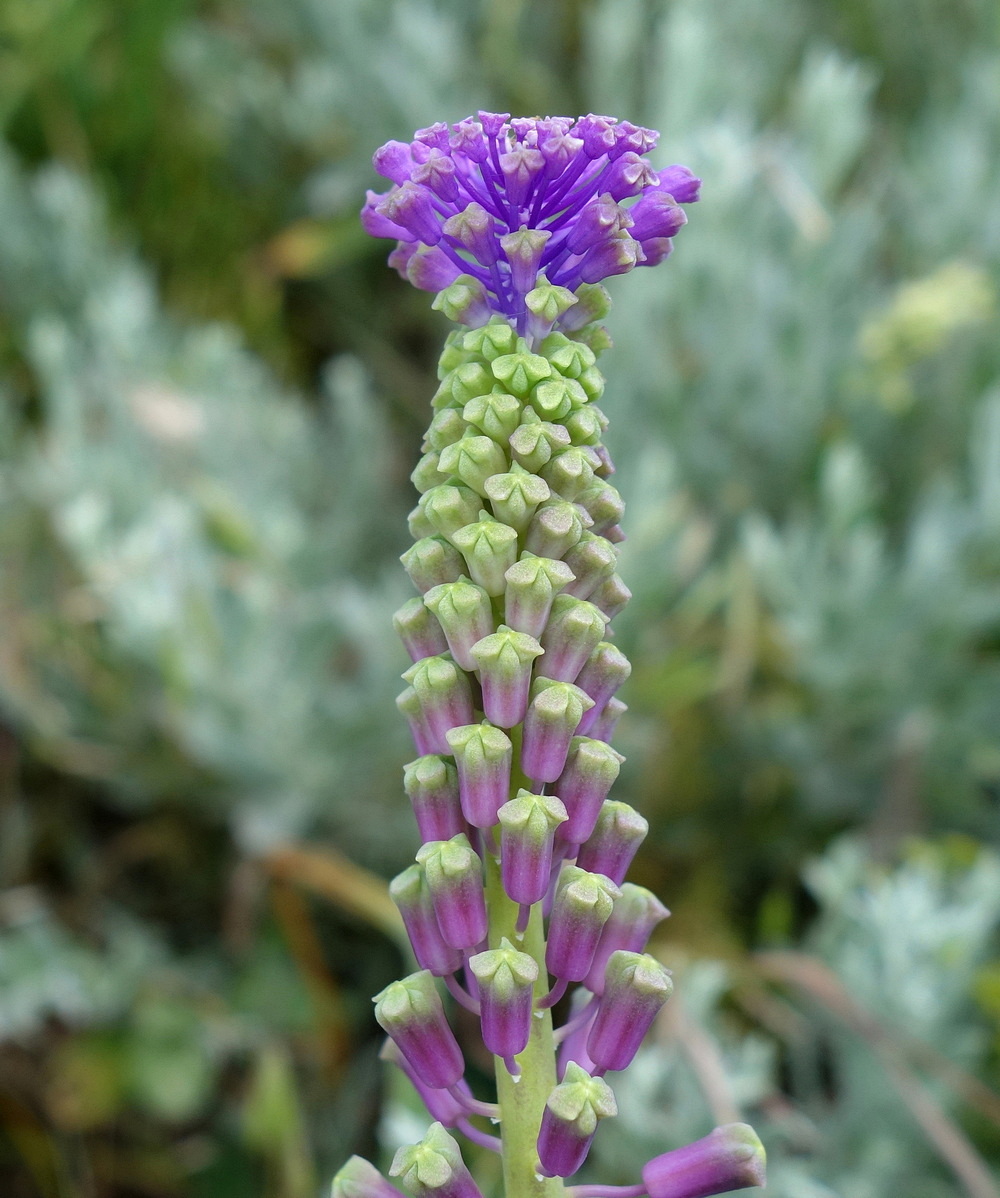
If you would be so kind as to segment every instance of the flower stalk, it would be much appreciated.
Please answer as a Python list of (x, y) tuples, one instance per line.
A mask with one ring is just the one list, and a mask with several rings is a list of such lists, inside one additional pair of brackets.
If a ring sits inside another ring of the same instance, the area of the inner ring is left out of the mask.
[[(375, 154), (375, 169), (393, 184), (383, 195), (370, 192), (361, 216), (368, 233), (398, 241), (389, 262), (415, 286), (438, 293), (433, 305), (461, 327), (446, 339), (422, 459), (411, 476), (421, 496), (409, 520), (415, 543), (401, 560), (418, 594), (400, 609), (394, 624), (412, 660), (398, 704), (413, 732), (418, 758), (405, 769), (404, 785), (424, 841), (413, 864), (391, 884), (421, 969), (376, 996), (376, 1017), (391, 1039), (385, 1055), (411, 1078), (434, 1121), (422, 1142), (399, 1150), (389, 1172), (417, 1197), (474, 1198), (479, 1192), (452, 1132), (500, 1153), (506, 1198), (556, 1198), (586, 1158), (600, 1121), (615, 1117), (615, 1093), (602, 1074), (626, 1067), (673, 987), (668, 970), (644, 951), (650, 930), (668, 913), (655, 897), (623, 879), (648, 825), (636, 811), (608, 797), (623, 759), (608, 743), (624, 704), (615, 696), (631, 670), (609, 627), (630, 596), (617, 571), (623, 505), (603, 436), (608, 420), (596, 405), (605, 388), (596, 358), (611, 342), (598, 322), (610, 307), (601, 279), (664, 260), (698, 193), (698, 180), (680, 165), (655, 172), (645, 155), (657, 144), (655, 132), (605, 117), (515, 119), (482, 111), (476, 119), (419, 130), (411, 143), (389, 142)], [(751, 1130), (739, 1125), (651, 1161), (634, 1187), (577, 1189), (576, 1194), (692, 1198), (763, 1181), (763, 1151)], [(464, 1055), (441, 1000), (446, 993), (480, 1017), (482, 1041), (495, 1058), (496, 1105), (473, 1096), (464, 1077)], [(355, 1157), (334, 1185), (347, 1198), (392, 1198), (396, 1189)], [(553, 1018), (566, 991), (571, 991), (570, 1015)]]

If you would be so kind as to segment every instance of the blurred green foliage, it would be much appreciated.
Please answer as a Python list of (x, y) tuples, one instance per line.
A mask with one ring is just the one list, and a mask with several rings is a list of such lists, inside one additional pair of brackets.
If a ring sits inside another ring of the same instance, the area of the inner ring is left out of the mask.
[(996, 1196), (1000, 1133), (1000, 868), (993, 853), (1000, 819), (1000, 18), (990, 1), (644, 0), (475, 0), (8, 0), (0, 6), (0, 1126), (0, 1192), (13, 1198), (293, 1198), (318, 1193), (346, 1154), (384, 1150), (419, 1118), (405, 1092), (382, 1093), (368, 998), (398, 971), (400, 951), (380, 881), (407, 862), (416, 839), (398, 781), (408, 745), (393, 703), (404, 658), (387, 629), (408, 588), (397, 562), (443, 322), (392, 274), (356, 222), (376, 145), (477, 109), (615, 113), (664, 131), (659, 162), (685, 161), (706, 181), (671, 263), (615, 286), (607, 410), (629, 525), (622, 570), (636, 594), (617, 632), (633, 661), (620, 796), (643, 808), (654, 827), (634, 874), (674, 907), (663, 960), (686, 962), (677, 1004), (637, 1069), (615, 1083), (624, 1116), (597, 1139), (604, 1178), (631, 1181), (630, 1162), (706, 1132), (714, 1118), (748, 1117), (763, 1129), (777, 1198)]

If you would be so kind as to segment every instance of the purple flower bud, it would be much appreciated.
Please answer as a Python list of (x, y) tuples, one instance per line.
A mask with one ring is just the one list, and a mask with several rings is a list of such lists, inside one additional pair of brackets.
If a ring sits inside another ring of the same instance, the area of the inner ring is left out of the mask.
[(576, 133), (583, 140), (585, 153), (592, 159), (600, 158), (614, 150), (616, 142), (614, 127), (617, 118), (592, 114), (588, 114), (577, 122)]
[(572, 739), (564, 770), (555, 783), (554, 790), (562, 800), (568, 813), (568, 821), (559, 830), (560, 839), (579, 846), (592, 834), (605, 799), (618, 775), (625, 758), (607, 744), (579, 735)]
[(442, 977), (452, 974), (463, 966), (463, 958), (459, 948), (448, 943), (443, 936), (437, 918), (425, 871), (419, 863), (409, 867), (394, 878), (389, 887), (389, 895), (399, 910), (418, 965), (435, 976)]
[(501, 624), (497, 631), (486, 636), (472, 647), (471, 653), (479, 672), (482, 689), (484, 714), (490, 722), (502, 728), (511, 728), (522, 721), (527, 707), (533, 661), (544, 652), (535, 638)]
[(459, 195), (459, 189), (455, 177), (456, 167), (451, 157), (437, 149), (432, 149), (428, 159), (413, 169), (411, 179), (416, 184), (424, 185), (442, 200), (448, 203), (455, 201)]
[(511, 435), (518, 426), (523, 406), (517, 398), (498, 390), (488, 394), (476, 397), (468, 401), (462, 413), (464, 421), (478, 429), (491, 438), (506, 445)]
[(577, 677), (576, 682), (594, 701), (595, 707), (587, 712), (581, 724), (580, 733), (586, 735), (597, 722), (614, 692), (630, 677), (632, 667), (625, 655), (610, 642), (601, 642), (590, 656)]
[(604, 991), (587, 1042), (588, 1054), (602, 1072), (607, 1070), (618, 1071), (628, 1067), (655, 1018), (673, 992), (673, 983), (669, 972), (651, 956), (617, 950), (610, 958), (606, 970)]
[(446, 485), (431, 488), (421, 496), (418, 506), (419, 510), (435, 532), (452, 541), (455, 533), (477, 520), (481, 507), (481, 500), (472, 490), (464, 486)]
[(411, 802), (422, 841), (446, 840), (467, 829), (460, 805), (458, 776), (455, 766), (443, 757), (436, 755), (424, 755), (404, 766), (404, 790)]
[(406, 229), (390, 220), (385, 216), (380, 214), (377, 209), (383, 198), (369, 189), (366, 193), (366, 202), (361, 211), (361, 223), (366, 232), (371, 236), (410, 242), (414, 240), (414, 236)]
[(657, 173), (657, 187), (672, 196), (677, 203), (683, 204), (696, 202), (699, 198), (701, 180), (695, 176), (688, 168), (678, 165), (673, 165)]
[(667, 192), (651, 190), (640, 199), (629, 212), (633, 222), (629, 235), (643, 243), (648, 239), (672, 238), (688, 220), (683, 210)]
[(747, 1124), (735, 1123), (718, 1127), (707, 1136), (689, 1145), (666, 1153), (651, 1160), (642, 1170), (643, 1182), (649, 1198), (706, 1198), (746, 1187), (765, 1185), (765, 1151), (755, 1132)]
[(603, 993), (606, 966), (612, 954), (618, 950), (640, 953), (645, 949), (653, 928), (671, 913), (650, 890), (625, 881), (621, 886), (621, 896), (616, 900), (611, 916), (603, 928), (590, 970), (583, 984), (596, 995)]
[(495, 441), (486, 436), (469, 435), (443, 449), (440, 455), (440, 469), (447, 474), (458, 476), (464, 483), (481, 496), (485, 496), (484, 483), (492, 476), (506, 472), (510, 464), (505, 453)]
[(631, 214), (617, 203), (611, 195), (605, 193), (592, 200), (583, 208), (566, 241), (566, 247), (574, 254), (584, 255), (589, 249), (600, 244), (620, 231), (628, 229), (632, 223)]
[(548, 891), (552, 870), (552, 857), (555, 829), (567, 819), (565, 804), (554, 796), (534, 795), (521, 788), (516, 797), (499, 808), (498, 816), (501, 827), (501, 876), (505, 893), (515, 902), (530, 905), (541, 901)]
[(436, 245), (442, 236), (441, 228), (435, 216), (430, 191), (406, 179), (398, 188), (389, 192), (376, 207), (375, 212), (407, 230), (416, 238), (428, 246)]
[(544, 632), (554, 597), (573, 580), (572, 572), (565, 562), (527, 554), (506, 572), (505, 609), (504, 619), (507, 625), (537, 638)]
[(576, 275), (583, 282), (595, 283), (607, 277), (628, 272), (643, 260), (641, 246), (627, 232), (623, 231), (589, 249), (575, 268)]
[(617, 885), (621, 885), (638, 848), (648, 831), (648, 822), (628, 804), (616, 801), (607, 801), (602, 807), (593, 833), (581, 849), (577, 862), (580, 868), (605, 875), (613, 880)]
[(488, 924), (483, 888), (482, 862), (465, 835), (459, 834), (447, 841), (435, 841), (422, 845), (417, 854), (417, 864), (423, 867), (438, 923), (444, 940), (455, 948), (466, 949), (476, 947), (487, 938)]
[(472, 698), (468, 678), (449, 657), (442, 656), (426, 657), (413, 665), (401, 676), (413, 687), (427, 722), (427, 726), (433, 743), (428, 752), (447, 754), (449, 750), (446, 735), (451, 728), (472, 723), (473, 717)]
[(453, 532), (450, 538), (465, 558), (471, 578), (491, 596), (503, 595), (505, 586), (505, 572), (517, 559), (517, 530), (489, 518), (486, 513), (482, 513), (478, 522), (469, 524)]
[(589, 516), (571, 503), (559, 500), (550, 502), (538, 509), (528, 527), (525, 539), (525, 550), (537, 556), (559, 559), (574, 545), (579, 541), (589, 521)]
[(388, 1182), (376, 1168), (363, 1158), (355, 1155), (351, 1157), (333, 1178), (331, 1198), (405, 1198), (402, 1192)]
[(464, 1072), (462, 1053), (447, 1020), (430, 972), (424, 970), (392, 983), (374, 998), (376, 1019), (413, 1066), (433, 1088), (448, 1088), (461, 1080)]
[(668, 237), (646, 238), (640, 242), (643, 258), (639, 265), (649, 267), (658, 265), (669, 256), (673, 248), (673, 239)]
[(498, 259), (498, 244), (495, 231), (496, 225), (495, 218), (478, 202), (473, 201), (446, 221), (443, 227), (444, 234), (453, 239), (466, 249), (485, 267), (493, 265)]
[(401, 1147), (396, 1153), (389, 1171), (391, 1177), (399, 1177), (416, 1198), (482, 1198), (481, 1193), (463, 1161), (458, 1144), (440, 1123), (433, 1123), (419, 1144)]
[(491, 602), (486, 592), (463, 575), (458, 580), (431, 588), (424, 597), (424, 603), (436, 617), (455, 662), (464, 670), (471, 671), (477, 667), (471, 647), (494, 631)]
[(393, 625), (412, 661), (416, 662), (425, 657), (440, 654), (448, 650), (448, 645), (439, 624), (420, 598), (413, 598), (405, 603), (393, 616)]
[(539, 967), (530, 955), (516, 950), (507, 938), (502, 938), (498, 949), (484, 952), (470, 958), (469, 965), (478, 982), (483, 1042), (487, 1049), (495, 1055), (510, 1061), (527, 1046), (531, 1028), (533, 987), (539, 976)]
[(450, 143), (452, 151), (474, 162), (483, 162), (488, 156), (489, 151), (483, 136), (483, 131), (477, 123), (470, 117), (454, 125)]
[(537, 1146), (540, 1163), (544, 1171), (551, 1176), (568, 1177), (578, 1170), (586, 1158), (600, 1119), (617, 1115), (617, 1107), (612, 1090), (603, 1079), (592, 1077), (575, 1062), (569, 1062), (564, 1079), (551, 1093), (543, 1113)]
[[(435, 1089), (427, 1085), (420, 1074), (400, 1051), (391, 1039), (386, 1039), (379, 1053), (380, 1059), (400, 1069), (410, 1081), (433, 1120), (447, 1127), (453, 1127), (468, 1116), (468, 1109), (447, 1089)], [(472, 1096), (467, 1082), (463, 1080), (458, 1083), (458, 1088), (462, 1093)]]
[(653, 186), (658, 182), (658, 178), (645, 160), (632, 151), (626, 151), (615, 160), (605, 180), (606, 189), (613, 199), (617, 201), (640, 194), (644, 188)]
[(399, 141), (389, 141), (377, 150), (373, 156), (373, 165), (377, 173), (400, 186), (408, 180), (415, 165), (410, 145)]
[(523, 226), (518, 231), (507, 234), (500, 238), (500, 245), (504, 255), (511, 268), (511, 279), (515, 290), (523, 294), (533, 290), (537, 284), (539, 266), (546, 243), (551, 235), (548, 231), (530, 230)]
[(628, 710), (627, 705), (616, 697), (612, 697), (606, 704), (590, 728), (589, 733), (593, 738), (610, 743), (619, 720), (624, 713)]
[(589, 599), (611, 620), (623, 610), (632, 596), (631, 592), (618, 575), (614, 574), (596, 587), (594, 591), (590, 594)]
[(602, 929), (612, 914), (614, 901), (620, 894), (619, 887), (606, 876), (589, 872), (577, 866), (564, 866), (557, 887), (550, 922), (546, 953), (546, 966), (550, 974), (561, 980), (580, 981), (588, 974)]
[(618, 563), (618, 556), (612, 545), (603, 537), (585, 531), (575, 546), (568, 550), (563, 559), (575, 575), (574, 582), (566, 588), (566, 594), (579, 599), (589, 599), (595, 590), (614, 573)]
[(526, 777), (541, 782), (554, 782), (563, 771), (570, 742), (576, 731), (583, 714), (593, 703), (581, 689), (570, 683), (537, 678), (532, 688), (532, 699), (525, 714), (521, 756), (521, 767)]
[(510, 436), (509, 443), (515, 458), (522, 467), (532, 473), (536, 473), (551, 457), (554, 452), (566, 447), (570, 444), (570, 436), (566, 429), (560, 425), (542, 420), (534, 413), (536, 419), (524, 421)]
[(490, 828), (496, 824), (498, 810), (508, 798), (512, 753), (512, 746), (508, 737), (499, 729), (486, 722), (453, 728), (447, 736), (448, 744), (455, 758), (459, 780), (462, 810), (468, 822), (478, 828)]
[[(546, 166), (545, 158), (537, 149), (518, 146), (507, 153), (501, 154), (499, 160), (508, 199), (512, 206), (519, 207), (524, 204), (533, 189), (536, 178)], [(528, 289), (520, 286), (521, 291)]]
[(603, 613), (592, 603), (564, 594), (555, 598), (548, 624), (540, 640), (545, 656), (538, 669), (539, 676), (563, 682), (573, 682), (590, 656), (604, 637), (607, 621)]
[(524, 531), (539, 505), (550, 498), (550, 489), (543, 479), (525, 470), (515, 462), (513, 468), (507, 473), (496, 473), (484, 482), (484, 492), (497, 519), (520, 532)]

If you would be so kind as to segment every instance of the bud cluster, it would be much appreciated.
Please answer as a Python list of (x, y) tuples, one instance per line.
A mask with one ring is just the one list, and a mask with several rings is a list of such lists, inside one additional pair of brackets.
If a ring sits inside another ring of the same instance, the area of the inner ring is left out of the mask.
[[(610, 343), (599, 323), (610, 305), (599, 279), (663, 257), (684, 216), (677, 204), (697, 199), (697, 180), (681, 166), (654, 175), (641, 153), (656, 144), (653, 132), (601, 117), (512, 120), (482, 112), (477, 120), (419, 131), (413, 144), (389, 143), (376, 154), (376, 168), (395, 184), (384, 197), (371, 194), (362, 217), (370, 233), (398, 238), (397, 263), (417, 285), (440, 290), (434, 305), (460, 325), (444, 345), (431, 420), (412, 479), (421, 497), (408, 520), (414, 543), (401, 559), (417, 593), (393, 619), (411, 661), (397, 705), (410, 725), (417, 753), (403, 777), (422, 841), (415, 861), (390, 884), (419, 969), (376, 995), (375, 1016), (389, 1038), (384, 1055), (409, 1076), (435, 1122), (421, 1143), (399, 1150), (389, 1172), (418, 1197), (473, 1198), (480, 1194), (452, 1131), (501, 1154), (507, 1196), (553, 1197), (584, 1163), (600, 1121), (618, 1113), (607, 1075), (626, 1068), (673, 990), (669, 971), (645, 951), (649, 935), (668, 912), (653, 894), (625, 878), (648, 824), (637, 811), (609, 796), (624, 759), (609, 743), (625, 706), (616, 695), (632, 670), (609, 626), (631, 597), (617, 570), (623, 506), (606, 446), (597, 355)], [(648, 1163), (629, 1198), (701, 1198), (763, 1181), (763, 1150), (750, 1128), (734, 1125)], [(464, 1054), (447, 1017), (442, 994), (478, 1015), (482, 1043), (496, 1060), (497, 1104), (477, 1100), (466, 1083)], [(334, 1181), (334, 1198), (394, 1198), (401, 1191), (354, 1157)]]

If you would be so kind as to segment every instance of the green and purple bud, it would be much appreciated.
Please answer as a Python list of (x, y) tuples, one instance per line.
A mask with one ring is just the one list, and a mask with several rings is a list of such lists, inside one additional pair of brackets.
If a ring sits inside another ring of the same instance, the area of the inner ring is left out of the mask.
[(471, 671), (477, 667), (471, 651), (474, 644), (494, 631), (491, 601), (485, 590), (462, 575), (457, 580), (430, 588), (424, 596), (423, 602), (436, 618), (454, 661), (464, 670)]
[(516, 950), (507, 938), (502, 938), (498, 949), (483, 952), (470, 958), (469, 967), (476, 978), (481, 1009), (481, 1026), (483, 1041), (488, 1051), (505, 1060), (509, 1072), (516, 1075), (518, 1071), (512, 1060), (527, 1046), (531, 1029), (533, 988), (539, 974), (539, 966), (530, 955)]
[(672, 994), (673, 983), (669, 972), (652, 956), (617, 950), (611, 955), (606, 968), (604, 989), (587, 1041), (587, 1053), (600, 1071), (619, 1071), (628, 1067), (657, 1015)]
[(401, 1191), (389, 1183), (377, 1169), (362, 1157), (356, 1155), (351, 1157), (335, 1175), (332, 1183), (331, 1198), (405, 1198)]
[(614, 903), (621, 893), (617, 885), (608, 877), (590, 872), (577, 866), (565, 866), (558, 882), (550, 919), (545, 961), (549, 973), (561, 981), (582, 981), (589, 972), (602, 930), (612, 913)]
[(527, 471), (515, 461), (509, 472), (494, 474), (484, 482), (484, 492), (497, 519), (521, 532), (525, 530), (540, 504), (549, 500), (551, 492), (545, 480)]
[(517, 561), (517, 544), (518, 538), (516, 530), (489, 517), (487, 513), (482, 512), (476, 522), (470, 523), (453, 532), (450, 539), (463, 556), (472, 579), (491, 596), (501, 596), (505, 587), (505, 572)]
[(414, 586), (423, 594), (438, 585), (454, 582), (463, 574), (465, 567), (464, 559), (448, 541), (438, 535), (417, 540), (401, 557), (404, 568)]
[(596, 725), (602, 717), (610, 699), (630, 676), (632, 667), (626, 656), (615, 646), (609, 642), (601, 642), (586, 661), (575, 681), (594, 701), (595, 706), (587, 712), (581, 724), (581, 734), (587, 734), (590, 728)]
[[(554, 785), (554, 789), (565, 805), (569, 820), (559, 829), (559, 837), (570, 844), (581, 845), (590, 837), (594, 830), (603, 804), (617, 778), (625, 758), (608, 744), (578, 734), (571, 741), (564, 769)], [(589, 713), (585, 713), (581, 723), (583, 727)]]
[(532, 686), (532, 697), (524, 718), (521, 754), (521, 767), (526, 777), (538, 782), (554, 782), (564, 769), (570, 744), (585, 711), (592, 707), (592, 700), (579, 688), (569, 682), (554, 681), (548, 678), (536, 678)]
[(648, 822), (630, 806), (622, 802), (608, 800), (602, 806), (593, 832), (581, 849), (577, 861), (579, 866), (592, 872), (606, 875), (620, 886), (639, 847), (648, 832)]
[(399, 911), (416, 960), (421, 969), (439, 977), (445, 977), (454, 973), (464, 965), (461, 950), (449, 943), (443, 936), (424, 868), (419, 863), (409, 867), (396, 876), (389, 885), (389, 894)]
[(421, 841), (446, 840), (467, 830), (461, 807), (457, 770), (451, 762), (439, 755), (428, 754), (404, 766), (404, 789), (412, 805)]
[(594, 604), (565, 594), (555, 597), (547, 627), (539, 639), (546, 656), (538, 668), (538, 675), (561, 682), (573, 683), (592, 654), (603, 639), (608, 620)]
[(550, 1176), (567, 1177), (578, 1171), (586, 1159), (600, 1120), (617, 1115), (617, 1106), (612, 1090), (602, 1078), (590, 1076), (578, 1063), (570, 1061), (567, 1065), (564, 1079), (551, 1093), (544, 1108), (537, 1144), (538, 1156), (543, 1171)]
[(404, 603), (393, 616), (393, 626), (412, 662), (416, 662), (426, 657), (438, 655), (448, 651), (449, 646), (440, 625), (420, 598), (413, 598)]
[(654, 1158), (643, 1168), (642, 1175), (646, 1194), (651, 1198), (706, 1198), (744, 1188), (765, 1185), (765, 1151), (756, 1133), (747, 1124), (735, 1123), (718, 1127), (707, 1136), (693, 1143)]
[(433, 1123), (419, 1144), (398, 1148), (390, 1167), (390, 1176), (398, 1178), (416, 1198), (482, 1198), (482, 1194), (465, 1165), (457, 1142), (440, 1123)]
[(461, 1051), (447, 1020), (430, 971), (423, 970), (391, 984), (374, 997), (376, 1020), (430, 1087), (437, 1089), (446, 1089), (460, 1082), (464, 1073), (464, 1062)]
[(574, 582), (566, 588), (566, 594), (581, 599), (590, 599), (594, 592), (614, 574), (618, 563), (618, 554), (606, 538), (585, 531), (578, 543), (567, 552), (563, 559), (575, 576)]
[(543, 652), (541, 645), (534, 637), (501, 625), (496, 632), (486, 636), (472, 647), (471, 654), (480, 675), (483, 711), (489, 722), (508, 730), (523, 721), (528, 702), (533, 663)]
[(588, 514), (575, 505), (563, 500), (551, 500), (537, 510), (528, 527), (525, 539), (525, 550), (539, 557), (561, 559), (566, 552), (578, 543), (583, 533), (593, 522)]
[(572, 571), (563, 561), (526, 554), (506, 572), (505, 606), (504, 619), (507, 626), (537, 638), (544, 632), (554, 599), (573, 579)]
[(607, 963), (615, 951), (643, 952), (655, 927), (671, 913), (650, 890), (625, 881), (621, 886), (621, 894), (615, 901), (612, 914), (602, 930), (591, 968), (584, 980), (584, 984), (595, 996), (603, 993)]
[(423, 714), (432, 743), (424, 752), (448, 754), (447, 732), (454, 727), (470, 724), (474, 716), (471, 689), (467, 675), (448, 656), (440, 655), (421, 659), (403, 673), (402, 677), (412, 687)]
[(426, 881), (442, 936), (446, 943), (458, 949), (469, 949), (479, 945), (487, 938), (488, 922), (484, 896), (482, 862), (463, 833), (445, 841), (436, 841), (423, 844), (417, 853), (417, 864), (425, 870)]
[(463, 814), (468, 823), (480, 829), (492, 828), (496, 823), (498, 810), (508, 798), (512, 760), (512, 743), (502, 730), (484, 721), (477, 724), (469, 724), (451, 729), (447, 735), (447, 743), (455, 759), (459, 783), (460, 802)]
[(516, 797), (500, 807), (498, 815), (501, 826), (501, 875), (504, 892), (515, 902), (526, 906), (542, 901), (548, 891), (552, 873), (555, 830), (567, 819), (566, 809), (560, 799), (551, 795), (535, 795), (521, 788)]

